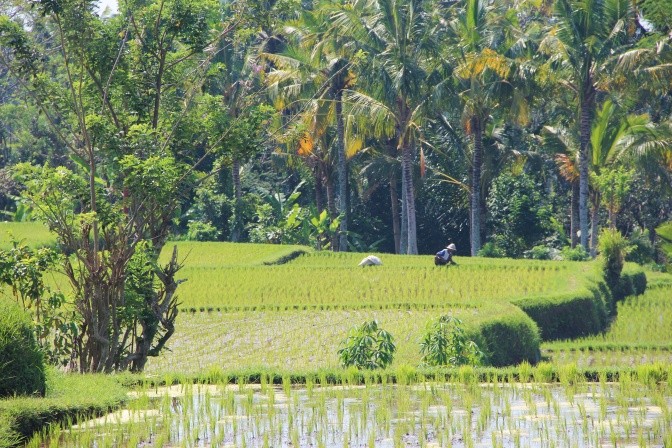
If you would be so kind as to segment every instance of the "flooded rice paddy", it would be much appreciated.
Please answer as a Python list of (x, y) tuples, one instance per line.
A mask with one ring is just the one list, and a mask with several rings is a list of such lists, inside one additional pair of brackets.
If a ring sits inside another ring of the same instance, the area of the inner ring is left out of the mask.
[(457, 384), (426, 382), (410, 385), (384, 384), (321, 386), (318, 381), (297, 387), (286, 382), (281, 385), (184, 385), (138, 390), (131, 393), (125, 409), (69, 427), (55, 429), (32, 440), (29, 446), (156, 447), (499, 447), (583, 447), (672, 446), (672, 396), (668, 383), (643, 384), (626, 379), (618, 383), (588, 383), (572, 384), (520, 383)]

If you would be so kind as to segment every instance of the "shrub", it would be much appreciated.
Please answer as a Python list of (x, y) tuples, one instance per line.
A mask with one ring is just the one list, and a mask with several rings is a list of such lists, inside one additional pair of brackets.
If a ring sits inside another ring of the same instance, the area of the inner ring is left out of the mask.
[(344, 367), (354, 366), (358, 369), (371, 369), (384, 368), (388, 366), (392, 363), (396, 348), (391, 334), (379, 327), (376, 320), (366, 321), (359, 327), (356, 327), (351, 330), (347, 339), (342, 342), (343, 347), (338, 352), (341, 363)]
[(512, 173), (504, 172), (494, 180), (487, 198), (488, 220), (489, 228), (493, 231), (491, 236), (499, 248), (503, 249), (507, 257), (520, 257), (525, 249), (539, 243), (549, 232), (549, 226), (551, 213), (548, 204), (548, 198), (543, 193), (543, 189), (532, 176), (525, 173)]
[(542, 245), (538, 245), (533, 247), (529, 250), (524, 252), (525, 259), (526, 258), (540, 260), (548, 260), (552, 259), (551, 248)]
[(540, 328), (542, 340), (569, 339), (601, 332), (606, 326), (607, 309), (603, 296), (597, 288), (593, 291), (586, 289), (581, 291), (553, 296), (532, 297), (518, 300), (513, 303), (518, 306), (529, 316), (534, 320)]
[(198, 221), (191, 221), (188, 223), (187, 240), (196, 241), (218, 241), (220, 233), (218, 229), (210, 223)]
[(627, 296), (627, 285), (621, 285), (620, 279), (624, 264), (626, 254), (630, 251), (630, 246), (628, 241), (621, 233), (614, 229), (605, 229), (600, 233), (599, 242), (599, 247), (601, 258), (601, 263), (603, 275), (608, 287), (611, 289), (614, 300), (618, 301), (625, 297), (624, 292)]
[(449, 315), (444, 315), (434, 322), (430, 324), (420, 343), (421, 347), (422, 362), (430, 366), (447, 366), (476, 365), (480, 364), (483, 354), (476, 343), (468, 338), (462, 326), (462, 320)]
[(580, 245), (575, 246), (577, 247), (572, 248), (569, 246), (565, 246), (561, 251), (561, 255), (563, 260), (570, 261), (585, 261), (589, 259), (589, 253)]
[(501, 249), (492, 242), (487, 242), (482, 246), (477, 255), (480, 257), (493, 258), (502, 258), (506, 255), (503, 249)]
[(521, 313), (516, 313), (499, 317), (483, 322), (479, 327), (477, 340), (485, 353), (489, 364), (496, 367), (519, 364), (524, 361), (535, 363), (540, 360), (540, 344), (539, 329), (533, 320)]
[(633, 288), (633, 295), (642, 295), (646, 290), (648, 282), (646, 275), (642, 270), (638, 272), (631, 273), (625, 274), (631, 277)]
[(0, 299), (0, 397), (37, 394), (41, 395), (45, 394), (45, 377), (43, 357), (34, 337), (32, 324), (28, 316), (14, 303), (5, 299)]
[(654, 248), (649, 237), (649, 232), (646, 230), (635, 229), (629, 237), (628, 239), (630, 244), (631, 249), (625, 256), (626, 261), (634, 262), (638, 264), (643, 265), (652, 262), (654, 257)]

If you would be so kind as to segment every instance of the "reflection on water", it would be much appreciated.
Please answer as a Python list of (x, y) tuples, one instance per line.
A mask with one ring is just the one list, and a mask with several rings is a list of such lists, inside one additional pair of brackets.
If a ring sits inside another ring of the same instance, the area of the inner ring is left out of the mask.
[(542, 446), (575, 447), (614, 446), (661, 446), (672, 437), (672, 400), (667, 385), (615, 384), (585, 384), (574, 386), (538, 384), (472, 384), (423, 383), (409, 386), (392, 385), (302, 387), (217, 385), (211, 386), (177, 386), (134, 392), (127, 409), (80, 425), (58, 435), (60, 446), (94, 446), (285, 447), (393, 447), (406, 446), (443, 447)]

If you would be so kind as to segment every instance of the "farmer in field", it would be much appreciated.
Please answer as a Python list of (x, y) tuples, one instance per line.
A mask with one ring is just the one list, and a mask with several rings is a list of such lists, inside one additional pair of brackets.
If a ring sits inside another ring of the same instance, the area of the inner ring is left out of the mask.
[(450, 243), (447, 247), (436, 253), (434, 261), (436, 266), (441, 266), (451, 264), (456, 264), (453, 259), (453, 255), (456, 250), (456, 247), (454, 243)]

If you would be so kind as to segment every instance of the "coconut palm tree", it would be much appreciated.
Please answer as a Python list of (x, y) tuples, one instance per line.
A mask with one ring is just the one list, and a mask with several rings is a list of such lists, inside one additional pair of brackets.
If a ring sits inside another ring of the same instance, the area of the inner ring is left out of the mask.
[[(590, 254), (595, 257), (597, 249), (599, 225), (599, 214), (602, 192), (597, 184), (600, 176), (604, 174), (605, 170), (612, 171), (626, 160), (635, 161), (643, 156), (646, 152), (645, 148), (660, 147), (665, 144), (646, 115), (624, 115), (612, 101), (607, 100), (597, 112), (591, 128), (590, 176), (592, 184), (589, 192), (591, 207)], [(576, 137), (564, 129), (545, 127), (544, 132), (544, 141), (546, 146), (559, 154), (556, 158), (562, 176), (574, 186), (578, 183), (579, 174), (576, 148), (579, 146)], [(612, 208), (609, 213), (612, 226), (615, 218)], [(573, 188), (573, 199), (575, 193)]]
[[(298, 107), (303, 115), (322, 112), (321, 121), (326, 125), (325, 119), (334, 121), (336, 126), (336, 136), (334, 143), (337, 164), (336, 168), (338, 183), (336, 202), (336, 215), (340, 217), (338, 241), (333, 250), (348, 251), (347, 231), (348, 227), (347, 192), (347, 161), (345, 127), (343, 107), (343, 92), (353, 84), (354, 79), (349, 69), (350, 65), (346, 47), (341, 45), (339, 36), (332, 32), (328, 18), (328, 10), (323, 3), (312, 10), (304, 11), (300, 20), (288, 24), (286, 28), (289, 36), (295, 38), (295, 44), (280, 54), (265, 53), (261, 56), (272, 62), (275, 67), (268, 76), (269, 83), (274, 90), (283, 85), (285, 98), (296, 99), (301, 95), (304, 104)], [(316, 140), (322, 135), (313, 135), (309, 138)]]
[(581, 236), (581, 245), (588, 251), (588, 209), (591, 127), (596, 108), (596, 96), (601, 79), (612, 72), (604, 67), (614, 61), (617, 54), (626, 50), (624, 46), (628, 41), (628, 21), (634, 19), (631, 0), (555, 0), (555, 15), (558, 21), (551, 28), (540, 46), (541, 51), (547, 53), (558, 71), (562, 71), (565, 85), (576, 94), (578, 105), (579, 147), (579, 217)]
[[(505, 33), (506, 28), (513, 25), (507, 21), (507, 17), (484, 0), (468, 0), (458, 6), (455, 19), (450, 22), (449, 27), (452, 44), (449, 48), (455, 67), (454, 76), (455, 90), (459, 98), (462, 111), (462, 121), (466, 134), (471, 137), (473, 143), (471, 162), (471, 223), (470, 236), (472, 257), (480, 250), (484, 216), (482, 186), (482, 174), (484, 155), (484, 134), (493, 114), (515, 99), (520, 103), (524, 98), (514, 96), (513, 85), (509, 78), (514, 74), (514, 63), (506, 54), (512, 47)], [(526, 108), (511, 108), (520, 114)]]
[(415, 198), (413, 179), (413, 161), (426, 115), (425, 109), (431, 96), (440, 90), (445, 80), (437, 74), (439, 43), (437, 39), (438, 35), (422, 0), (356, 0), (352, 3), (336, 9), (332, 16), (334, 28), (338, 33), (349, 38), (353, 53), (359, 56), (357, 73), (358, 81), (357, 90), (344, 91), (344, 98), (349, 105), (352, 114), (369, 119), (371, 132), (394, 138), (396, 150), (401, 153), (402, 179), (402, 197), (400, 253), (417, 254), (417, 240)]

